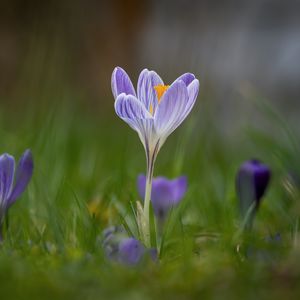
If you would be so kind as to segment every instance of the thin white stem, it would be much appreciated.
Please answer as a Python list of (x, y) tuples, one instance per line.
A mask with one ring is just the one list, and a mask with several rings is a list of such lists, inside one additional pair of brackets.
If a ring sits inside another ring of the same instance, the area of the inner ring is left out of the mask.
[(153, 176), (154, 164), (156, 157), (156, 151), (151, 151), (150, 153), (146, 151), (147, 161), (147, 165), (146, 184), (145, 189), (144, 208), (144, 212), (145, 224), (144, 233), (143, 233), (145, 241), (144, 241), (147, 247), (150, 247), (150, 202), (151, 198), (152, 182)]

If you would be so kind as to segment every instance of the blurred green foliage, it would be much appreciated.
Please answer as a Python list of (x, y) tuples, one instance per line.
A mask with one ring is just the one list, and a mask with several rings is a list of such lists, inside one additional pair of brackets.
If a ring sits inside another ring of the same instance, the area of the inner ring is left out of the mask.
[[(299, 177), (300, 171), (298, 138), (276, 112), (263, 100), (257, 99), (251, 102), (256, 114), (263, 120), (262, 127), (243, 125), (236, 135), (227, 135), (215, 117), (216, 109), (209, 95), (201, 94), (196, 106), (188, 120), (168, 140), (160, 152), (156, 165), (155, 174), (173, 177), (183, 174), (188, 175), (189, 185), (188, 192), (181, 205), (173, 211), (165, 229), (164, 242), (160, 264), (155, 264), (148, 262), (136, 268), (129, 268), (111, 263), (104, 257), (101, 247), (101, 232), (105, 227), (126, 221), (133, 227), (131, 204), (137, 200), (136, 179), (139, 173), (145, 172), (145, 159), (143, 149), (136, 134), (124, 123), (114, 115), (112, 98), (101, 100), (111, 103), (111, 111), (107, 114), (98, 106), (93, 110), (84, 105), (84, 95), (79, 95), (66, 88), (54, 91), (47, 87), (36, 87), (34, 99), (19, 103), (19, 110), (13, 110), (6, 105), (2, 105), (0, 117), (1, 152), (8, 152), (17, 156), (26, 148), (31, 148), (34, 156), (35, 167), (33, 179), (27, 191), (15, 205), (10, 209), (5, 228), (5, 240), (0, 249), (0, 286), (3, 299), (146, 299), (169, 297), (173, 299), (202, 298), (244, 299), (263, 298), (271, 299), (294, 298), (299, 291), (297, 284), (300, 278), (299, 253)], [(256, 219), (253, 233), (241, 234), (235, 191), (235, 174), (241, 161), (254, 157), (259, 158), (270, 166), (273, 174), (270, 186)], [(264, 237), (281, 233), (282, 241), (278, 244), (269, 244)], [(38, 95), (44, 95), (41, 104), (36, 101)]]

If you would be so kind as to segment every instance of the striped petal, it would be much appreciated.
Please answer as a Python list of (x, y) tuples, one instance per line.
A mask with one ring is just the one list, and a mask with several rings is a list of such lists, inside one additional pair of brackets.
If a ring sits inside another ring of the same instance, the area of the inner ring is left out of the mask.
[(184, 111), (173, 126), (176, 128), (180, 125), (189, 114), (193, 107), (195, 103), (199, 90), (199, 81), (196, 79), (195, 79), (188, 85), (187, 89), (188, 93), (188, 101), (184, 110)]
[(14, 157), (6, 153), (0, 156), (0, 205), (6, 209), (7, 205), (7, 202), (12, 189), (14, 176), (15, 162)]
[(164, 140), (180, 125), (184, 118), (184, 114), (188, 103), (188, 92), (187, 88), (185, 84), (182, 80), (176, 80), (165, 93), (162, 98), (158, 107), (155, 113), (154, 120), (155, 127), (157, 134), (161, 136)]
[(135, 130), (137, 131), (143, 143), (151, 134), (152, 130), (153, 118), (151, 114), (147, 111), (145, 107), (135, 96), (122, 94), (117, 97), (117, 99), (115, 102), (115, 110), (118, 116), (122, 119), (128, 124)]
[(29, 183), (33, 173), (33, 159), (31, 151), (29, 149), (24, 152), (19, 161), (16, 172), (15, 185), (9, 198), (8, 203), (10, 205), (12, 205), (16, 200), (24, 191)]
[(150, 111), (150, 106), (154, 112), (158, 104), (157, 95), (155, 90), (154, 87), (158, 85), (163, 85), (163, 81), (162, 80), (157, 73), (153, 71), (149, 71), (148, 69), (144, 69), (140, 74), (138, 81), (137, 88), (137, 92), (138, 98), (145, 106), (148, 111)]
[(125, 71), (121, 68), (120, 67), (116, 67), (113, 72), (112, 75), (111, 84), (112, 92), (114, 96), (115, 100), (120, 94), (124, 93), (127, 95), (131, 95), (136, 96), (135, 90), (131, 81), (129, 77)]
[(195, 78), (194, 74), (190, 73), (186, 73), (182, 75), (175, 80), (176, 81), (181, 80), (186, 84), (187, 88), (192, 82)]
[(188, 86), (187, 88), (188, 92), (188, 102), (186, 106), (185, 113), (184, 111), (183, 118), (185, 119), (192, 109), (194, 105), (199, 92), (200, 84), (198, 80), (196, 79), (194, 79)]

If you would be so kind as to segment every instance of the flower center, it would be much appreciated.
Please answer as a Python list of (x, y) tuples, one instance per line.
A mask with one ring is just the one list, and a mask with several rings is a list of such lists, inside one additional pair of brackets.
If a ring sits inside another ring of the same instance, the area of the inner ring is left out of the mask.
[(169, 87), (169, 85), (156, 85), (158, 86), (154, 86), (154, 88), (156, 92), (158, 100), (158, 103), (160, 103), (161, 98), (165, 92), (166, 92)]
[[(154, 90), (155, 90), (157, 95), (158, 103), (160, 103), (161, 98), (165, 92), (166, 92), (169, 87), (169, 85), (156, 85), (158, 86), (154, 86)], [(150, 103), (149, 111), (153, 116), (153, 105), (151, 104)]]

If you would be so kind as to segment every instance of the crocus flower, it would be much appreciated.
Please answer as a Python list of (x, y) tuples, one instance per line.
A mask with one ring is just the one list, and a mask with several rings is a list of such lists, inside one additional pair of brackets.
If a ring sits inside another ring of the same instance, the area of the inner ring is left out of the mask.
[(240, 203), (240, 209), (243, 219), (247, 214), (250, 208), (250, 207), (254, 207), (249, 217), (249, 222), (250, 227), (255, 213), (259, 207), (262, 198), (268, 185), (270, 179), (271, 173), (269, 167), (257, 160), (250, 160), (243, 163), (239, 169), (236, 179), (236, 184), (237, 192)]
[(122, 68), (118, 67), (114, 69), (112, 76), (112, 91), (115, 98), (115, 109), (118, 116), (131, 126), (135, 130), (137, 131), (144, 146), (148, 152), (158, 151), (165, 141), (168, 136), (180, 125), (190, 112), (195, 102), (199, 89), (199, 82), (192, 73), (186, 73), (179, 77), (169, 86), (165, 84), (156, 72), (144, 69), (139, 76), (136, 93), (131, 81), (126, 72)]
[(170, 86), (165, 84), (156, 72), (145, 69), (140, 74), (137, 85), (137, 90), (136, 92), (129, 77), (122, 68), (118, 67), (114, 69), (112, 76), (112, 90), (115, 100), (115, 108), (117, 115), (132, 127), (138, 134), (146, 152), (147, 164), (146, 184), (144, 206), (144, 219), (140, 224), (145, 224), (145, 228), (142, 229), (146, 244), (149, 244), (150, 239), (149, 228), (149, 208), (151, 196), (151, 188), (154, 164), (157, 154), (169, 135), (180, 125), (189, 114), (195, 103), (199, 89), (199, 82), (192, 73), (186, 73), (176, 79)]
[(119, 227), (112, 226), (104, 230), (102, 235), (103, 239), (102, 245), (107, 258), (113, 261), (118, 262), (122, 264), (132, 266), (136, 265), (142, 261), (146, 256), (150, 257), (153, 261), (157, 261), (157, 252), (155, 248), (148, 249), (138, 240), (132, 237), (128, 237), (123, 229)]
[[(170, 180), (164, 177), (159, 177), (153, 178), (151, 197), (153, 208), (155, 215), (159, 221), (164, 221), (168, 213), (171, 208), (179, 203), (184, 196), (186, 192), (187, 188), (187, 179), (184, 175), (175, 179)], [(145, 194), (146, 179), (146, 175), (139, 175), (137, 181), (139, 195), (143, 198)]]
[[(15, 171), (15, 161), (14, 157), (6, 153), (0, 156), (0, 228), (2, 228), (3, 221), (8, 210), (11, 205), (14, 204), (18, 197), (23, 193), (29, 182), (32, 176), (33, 170), (33, 162), (32, 155), (30, 150), (26, 150), (21, 157)], [(2, 231), (0, 230), (0, 237), (2, 240)]]
[(145, 251), (145, 247), (138, 240), (134, 238), (126, 238), (121, 241), (119, 245), (119, 261), (124, 264), (131, 265), (135, 265), (140, 262), (140, 261), (143, 256)]

